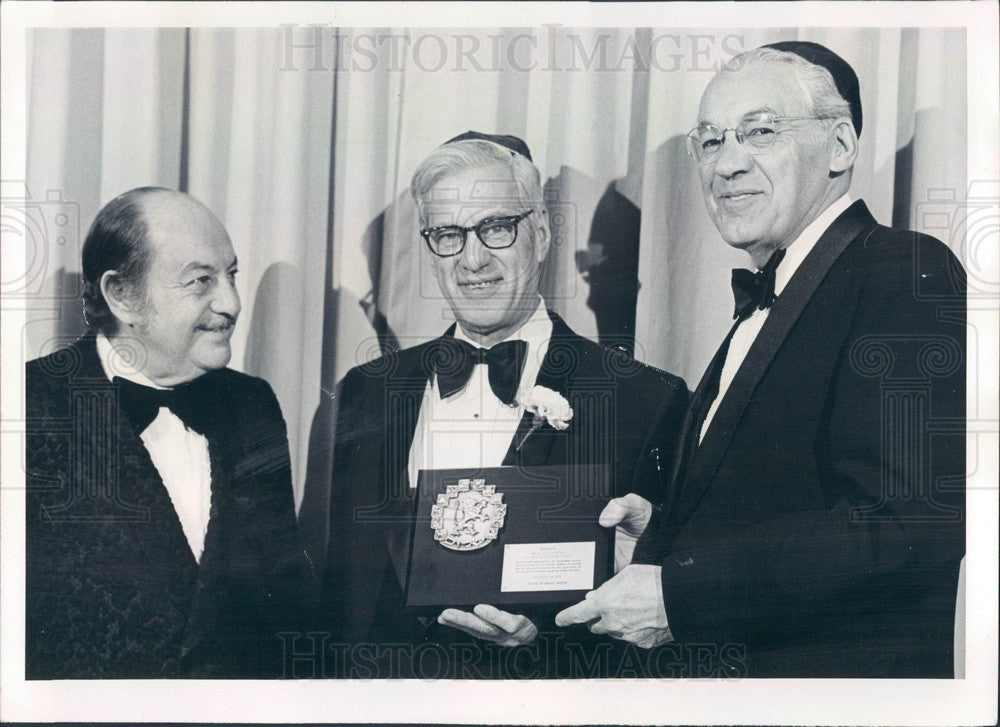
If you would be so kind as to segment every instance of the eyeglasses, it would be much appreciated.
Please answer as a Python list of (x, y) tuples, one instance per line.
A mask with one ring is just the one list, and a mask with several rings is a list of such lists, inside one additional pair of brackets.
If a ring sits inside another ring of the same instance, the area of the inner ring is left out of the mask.
[(708, 123), (699, 124), (687, 134), (688, 153), (701, 163), (712, 162), (718, 155), (724, 142), (726, 132), (733, 131), (737, 142), (749, 153), (753, 155), (765, 153), (775, 143), (778, 134), (789, 129), (777, 128), (782, 124), (799, 121), (819, 120), (827, 117), (783, 117), (768, 113), (761, 113), (745, 117), (736, 127), (723, 129)]
[(420, 229), (420, 234), (426, 241), (432, 253), (440, 257), (450, 257), (460, 254), (465, 248), (468, 232), (474, 232), (483, 245), (490, 249), (502, 249), (512, 246), (517, 238), (518, 223), (535, 210), (529, 210), (521, 214), (512, 216), (490, 217), (471, 227), (464, 227), (454, 225)]

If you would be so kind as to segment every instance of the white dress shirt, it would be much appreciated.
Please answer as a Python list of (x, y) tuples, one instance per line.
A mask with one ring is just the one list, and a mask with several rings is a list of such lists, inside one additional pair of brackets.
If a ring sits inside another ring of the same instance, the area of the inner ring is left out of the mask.
[[(847, 193), (835, 201), (812, 222), (786, 250), (786, 254), (776, 270), (775, 283), (775, 295), (779, 296), (795, 272), (833, 221), (852, 204), (851, 198)], [(700, 432), (699, 444), (704, 437), (712, 420), (728, 389), (768, 316), (770, 308), (756, 311), (740, 323), (732, 337), (720, 379), (719, 392), (708, 412)]]
[[(202, 435), (186, 427), (182, 420), (166, 407), (161, 407), (155, 419), (141, 432), (140, 437), (165, 485), (195, 559), (200, 561), (208, 525), (211, 501), (211, 465), (207, 439)], [(156, 385), (117, 354), (108, 338), (103, 334), (97, 334), (97, 349), (105, 375), (111, 380), (117, 376), (147, 387), (160, 389), (169, 388)]]
[[(409, 487), (416, 487), (419, 470), (490, 467), (501, 466), (524, 413), (524, 408), (519, 405), (509, 406), (500, 401), (489, 385), (487, 364), (477, 364), (469, 381), (463, 389), (444, 399), (439, 396), (435, 375), (430, 379), (425, 388), (408, 462)], [(542, 299), (537, 308), (521, 328), (504, 340), (524, 340), (528, 345), (518, 390), (533, 386), (547, 351), (553, 327)], [(459, 323), (454, 336), (479, 348), (465, 333)]]

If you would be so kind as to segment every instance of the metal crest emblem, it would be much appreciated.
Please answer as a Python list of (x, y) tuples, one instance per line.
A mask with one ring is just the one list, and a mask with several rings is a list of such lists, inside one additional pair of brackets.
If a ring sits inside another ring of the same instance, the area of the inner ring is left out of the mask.
[(431, 509), (431, 523), (435, 540), (445, 548), (458, 551), (468, 551), (480, 549), (496, 539), (505, 519), (507, 505), (502, 503), (502, 493), (497, 493), (494, 485), (487, 485), (484, 479), (466, 479), (458, 480), (457, 485), (447, 485), (445, 493), (439, 494), (436, 502)]

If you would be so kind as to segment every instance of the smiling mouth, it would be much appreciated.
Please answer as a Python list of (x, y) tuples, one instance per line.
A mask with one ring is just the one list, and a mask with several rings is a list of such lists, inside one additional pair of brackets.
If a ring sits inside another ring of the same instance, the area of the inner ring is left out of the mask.
[(762, 194), (761, 192), (753, 191), (740, 191), (738, 192), (728, 192), (718, 195), (719, 200), (734, 201), (741, 201)]
[(497, 278), (493, 279), (465, 282), (459, 282), (459, 288), (463, 290), (474, 291), (485, 290), (501, 282), (503, 278)]
[(217, 326), (199, 326), (199, 330), (212, 333), (230, 333), (234, 327), (235, 324), (229, 323)]

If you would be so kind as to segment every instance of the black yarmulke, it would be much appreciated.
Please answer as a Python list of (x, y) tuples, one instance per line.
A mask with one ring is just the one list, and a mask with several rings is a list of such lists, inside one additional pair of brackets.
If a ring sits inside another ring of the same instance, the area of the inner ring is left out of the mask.
[(444, 144), (467, 140), (483, 140), (493, 142), (527, 158), (529, 161), (533, 161), (528, 147), (522, 139), (512, 135), (505, 135), (489, 134), (473, 131), (468, 131), (449, 140)]

